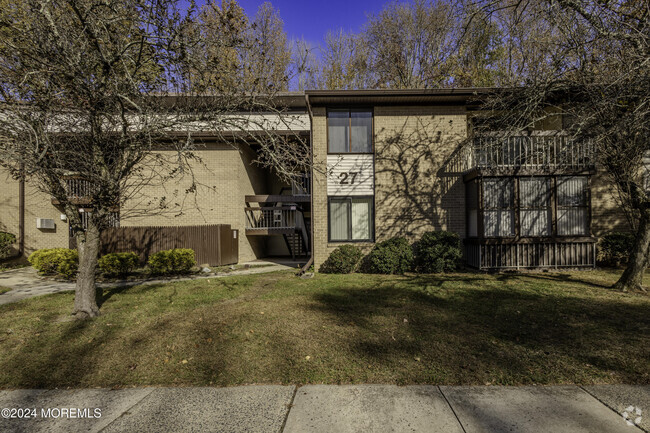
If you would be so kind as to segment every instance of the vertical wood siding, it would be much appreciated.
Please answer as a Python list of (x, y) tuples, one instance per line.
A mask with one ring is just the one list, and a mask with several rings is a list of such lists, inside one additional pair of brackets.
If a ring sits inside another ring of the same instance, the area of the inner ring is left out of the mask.
[(239, 234), (237, 230), (231, 230), (231, 225), (203, 225), (201, 226), (155, 226), (110, 228), (104, 231), (101, 236), (101, 254), (120, 252), (134, 252), (140, 256), (140, 260), (143, 264), (150, 255), (159, 251), (177, 248), (192, 248), (195, 252), (195, 257), (198, 264), (223, 265), (238, 263), (238, 248)]

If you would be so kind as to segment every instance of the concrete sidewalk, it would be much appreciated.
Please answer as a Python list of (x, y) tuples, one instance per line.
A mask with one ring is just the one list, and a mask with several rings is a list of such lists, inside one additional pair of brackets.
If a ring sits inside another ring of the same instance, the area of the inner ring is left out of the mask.
[[(354, 432), (555, 432), (589, 432), (628, 433), (648, 431), (650, 411), (650, 386), (605, 385), (597, 386), (461, 387), (370, 385), (312, 385), (308, 386), (248, 386), (224, 388), (143, 388), (118, 390), (96, 389), (72, 390), (22, 390), (0, 391), (0, 409), (4, 410), (0, 423), (0, 431), (21, 432), (122, 432), (127, 431), (150, 432)], [(628, 426), (622, 414), (630, 405), (643, 411), (640, 426)], [(31, 419), (5, 419), (6, 408), (35, 409), (36, 415)]]
[[(35, 269), (31, 267), (25, 267), (0, 273), (0, 287), (7, 287), (13, 290), (0, 294), (0, 305), (12, 303), (32, 297), (66, 291), (75, 290), (75, 282), (57, 281), (40, 277)], [(238, 270), (227, 273), (207, 274), (195, 274), (185, 277), (161, 278), (153, 278), (140, 280), (116, 281), (99, 283), (98, 286), (102, 288), (119, 287), (129, 287), (137, 285), (160, 284), (181, 281), (210, 278), (222, 278), (230, 276), (258, 274), (286, 270), (298, 270), (293, 262), (287, 261), (268, 262), (264, 261), (254, 261), (247, 264), (256, 265), (263, 264), (267, 266)]]

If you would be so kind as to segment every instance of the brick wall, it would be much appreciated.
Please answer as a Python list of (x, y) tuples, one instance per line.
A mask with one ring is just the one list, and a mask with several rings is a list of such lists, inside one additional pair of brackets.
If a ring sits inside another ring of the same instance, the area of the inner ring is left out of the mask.
[[(28, 255), (37, 249), (46, 248), (68, 248), (68, 223), (61, 220), (61, 211), (51, 204), (51, 197), (37, 190), (29, 181), (25, 186), (25, 254)], [(19, 182), (12, 179), (5, 170), (0, 170), (0, 181), (3, 185), (0, 189), (0, 230), (10, 232), (18, 238), (19, 230)], [(36, 229), (36, 218), (46, 218), (53, 219), (55, 224), (55, 229)], [(16, 243), (14, 251), (18, 252), (18, 247)]]
[[(157, 182), (145, 188), (123, 207), (122, 226), (230, 224), (233, 229), (238, 229), (240, 234), (239, 247), (240, 261), (249, 261), (264, 256), (264, 237), (245, 235), (245, 195), (271, 193), (268, 173), (251, 163), (255, 157), (253, 152), (246, 146), (237, 149), (228, 144), (211, 143), (196, 152), (201, 161), (193, 164), (193, 173), (161, 184)], [(169, 208), (161, 210), (157, 204), (164, 195)], [(196, 192), (185, 193), (191, 187), (193, 178), (197, 185)]]
[[(265, 256), (265, 238), (258, 236), (247, 237), (245, 233), (245, 195), (279, 193), (270, 189), (278, 184), (268, 172), (252, 164), (255, 155), (247, 146), (239, 150), (228, 144), (208, 144), (205, 148), (196, 152), (202, 161), (193, 164), (193, 174), (198, 185), (195, 193), (185, 193), (193, 181), (190, 175), (164, 182), (154, 179), (152, 185), (146, 187), (125, 204), (121, 211), (121, 226), (229, 224), (240, 233), (240, 261), (248, 261)], [(68, 223), (60, 220), (61, 211), (51, 204), (51, 198), (26, 184), (25, 245), (27, 254), (41, 248), (68, 247)], [(0, 190), (0, 229), (18, 234), (18, 182), (7, 177), (6, 172), (0, 172), (3, 186)], [(38, 230), (34, 219), (38, 218), (53, 218), (57, 227), (53, 230)], [(170, 209), (161, 210), (158, 204), (162, 197), (166, 197)]]
[(591, 184), (592, 220), (591, 228), (593, 235), (599, 237), (614, 231), (621, 231), (626, 232), (631, 230), (629, 223), (621, 209), (616, 190), (613, 184), (607, 177), (606, 173), (601, 169), (592, 177)]
[[(467, 133), (465, 107), (374, 107), (375, 182), (375, 239), (381, 241), (400, 234), (414, 240), (426, 230), (453, 230), (464, 236), (465, 225), (464, 202), (464, 187), (459, 175), (448, 163), (453, 153)], [(327, 151), (326, 110), (320, 107), (314, 109), (313, 142), (315, 169), (313, 199), (314, 249), (315, 268), (317, 269), (340, 243), (328, 243), (327, 194), (325, 171)], [(374, 244), (356, 244), (367, 252)]]

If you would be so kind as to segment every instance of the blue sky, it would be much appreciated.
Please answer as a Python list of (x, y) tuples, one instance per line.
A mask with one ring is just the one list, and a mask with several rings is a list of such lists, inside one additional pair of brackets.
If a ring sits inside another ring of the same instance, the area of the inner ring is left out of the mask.
[[(275, 0), (270, 2), (279, 11), (284, 23), (285, 30), (290, 40), (304, 37), (311, 45), (318, 45), (323, 39), (328, 30), (335, 30), (342, 28), (347, 31), (358, 31), (365, 21), (367, 13), (377, 13), (388, 0), (330, 0), (326, 1), (318, 0)], [(262, 4), (264, 0), (238, 0), (239, 4), (243, 7), (248, 16), (252, 16), (256, 13), (258, 6)], [(199, 0), (196, 3), (204, 3)]]

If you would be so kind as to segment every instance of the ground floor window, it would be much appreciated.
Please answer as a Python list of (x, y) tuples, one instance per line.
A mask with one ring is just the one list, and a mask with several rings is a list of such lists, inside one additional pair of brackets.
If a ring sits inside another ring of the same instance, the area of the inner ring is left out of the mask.
[(521, 178), (519, 182), (520, 212), (520, 235), (525, 237), (544, 236), (550, 236), (552, 231), (551, 226), (551, 182), (550, 178), (538, 177), (534, 178)]
[(562, 236), (579, 235), (588, 235), (588, 178), (584, 176), (572, 176), (570, 177), (558, 177), (557, 182), (557, 227), (558, 235)]
[(488, 177), (467, 181), (466, 188), (467, 232), (469, 237), (489, 237), (493, 238), (514, 237), (590, 236), (590, 197), (588, 176), (522, 176), (520, 177)]
[(514, 236), (514, 178), (486, 178), (483, 182), (484, 224), (484, 232), (486, 237), (507, 237)]
[(372, 241), (374, 237), (374, 220), (373, 197), (330, 197), (329, 202), (329, 241)]

